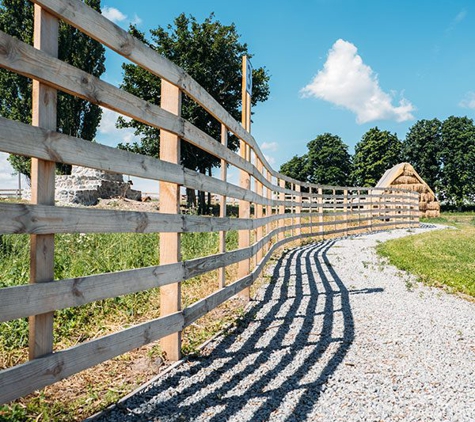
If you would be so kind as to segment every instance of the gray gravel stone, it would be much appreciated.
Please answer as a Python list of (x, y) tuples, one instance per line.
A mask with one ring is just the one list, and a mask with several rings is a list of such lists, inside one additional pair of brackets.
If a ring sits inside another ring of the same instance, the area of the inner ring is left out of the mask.
[(98, 419), (106, 421), (257, 421), (435, 421), (460, 422), (475, 421), (475, 304), (433, 288), (420, 285), (415, 278), (388, 265), (376, 256), (374, 247), (379, 242), (428, 230), (435, 228), (425, 227), (412, 230), (396, 230), (327, 241), (288, 251), (270, 271), (273, 276), (271, 283), (260, 290), (245, 316), (237, 326), (217, 338), (204, 349), (202, 356), (191, 359), (156, 380), (141, 391)]

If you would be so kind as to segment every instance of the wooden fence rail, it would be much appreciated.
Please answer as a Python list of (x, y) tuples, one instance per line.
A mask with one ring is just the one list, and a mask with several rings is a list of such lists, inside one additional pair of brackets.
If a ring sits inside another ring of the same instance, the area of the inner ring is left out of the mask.
[[(10, 401), (90, 367), (148, 343), (161, 339), (163, 349), (172, 360), (180, 357), (180, 332), (202, 316), (232, 297), (244, 292), (258, 278), (271, 255), (285, 244), (307, 238), (321, 239), (333, 236), (400, 227), (411, 227), (419, 222), (417, 193), (402, 190), (361, 187), (318, 186), (294, 180), (272, 169), (251, 134), (184, 71), (78, 0), (32, 0), (35, 5), (35, 42), (34, 48), (0, 31), (0, 66), (34, 80), (33, 125), (28, 125), (0, 117), (0, 151), (32, 157), (32, 199), (30, 203), (0, 203), (0, 234), (29, 234), (31, 238), (31, 284), (0, 289), (0, 323), (20, 318), (30, 317), (30, 361), (0, 371), (0, 404)], [(112, 273), (92, 275), (72, 279), (54, 280), (54, 235), (62, 233), (127, 233), (160, 233), (161, 248), (160, 265)], [(160, 212), (140, 212), (61, 207), (54, 204), (54, 162), (76, 165), (135, 176), (160, 182)], [(161, 130), (160, 158), (146, 157), (58, 133), (55, 129), (55, 90), (67, 92)], [(150, 289), (161, 288), (161, 317), (66, 349), (53, 352), (53, 319), (55, 311)], [(59, 18), (162, 79), (161, 107), (153, 105), (57, 59), (57, 33)], [(189, 232), (220, 232), (219, 254), (184, 261), (180, 257), (180, 234)], [(197, 173), (181, 166), (179, 154), (180, 139), (186, 141), (221, 159), (221, 174), (216, 177)], [(212, 193), (220, 199), (220, 217), (180, 215), (180, 188), (188, 188)], [(180, 282), (213, 270), (219, 270), (219, 290), (181, 310)], [(181, 117), (181, 97), (185, 93), (222, 124), (221, 139), (216, 140)], [(239, 249), (227, 251), (225, 234), (229, 231), (239, 231)], [(240, 218), (227, 218), (226, 203), (239, 200)], [(227, 167), (241, 171), (241, 184), (237, 186), (227, 181)], [(239, 264), (237, 280), (226, 280), (224, 269), (231, 264)], [(228, 149), (227, 140), (230, 132), (240, 140), (240, 152)]]

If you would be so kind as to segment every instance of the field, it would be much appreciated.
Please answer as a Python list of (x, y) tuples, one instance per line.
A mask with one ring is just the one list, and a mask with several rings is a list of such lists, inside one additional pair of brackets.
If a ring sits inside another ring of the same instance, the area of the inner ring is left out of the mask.
[[(165, 363), (158, 343), (154, 343), (83, 372), (6, 406), (0, 406), (0, 421), (27, 421), (81, 420), (118, 399), (155, 375)], [(155, 234), (68, 234), (55, 236), (55, 280), (105, 272), (112, 272), (158, 264), (159, 248), (159, 237)], [(63, 349), (99, 336), (160, 316), (160, 299), (159, 288), (148, 291), (96, 302), (76, 308), (68, 308), (55, 313), (55, 350)], [(29, 277), (29, 235), (0, 235), (0, 287), (27, 284)], [(183, 335), (182, 351), (186, 354), (193, 354), (199, 345), (239, 317), (243, 308), (242, 302), (237, 300), (227, 302), (186, 329)], [(26, 318), (0, 324), (0, 369), (27, 361), (28, 323)], [(182, 235), (182, 248), (183, 260), (218, 253), (219, 233), (188, 233)], [(186, 281), (182, 287), (183, 308), (218, 289), (218, 277), (216, 271)], [(227, 232), (227, 246), (229, 250), (237, 248), (237, 232)], [(227, 268), (227, 281), (233, 280), (235, 265)]]
[(419, 280), (426, 284), (443, 288), (450, 292), (466, 295), (475, 299), (475, 213), (443, 213), (441, 218), (424, 220), (423, 222), (448, 225), (450, 228), (402, 238), (394, 240), (378, 245), (379, 254), (389, 259), (390, 263), (401, 269), (409, 272), (417, 276)]

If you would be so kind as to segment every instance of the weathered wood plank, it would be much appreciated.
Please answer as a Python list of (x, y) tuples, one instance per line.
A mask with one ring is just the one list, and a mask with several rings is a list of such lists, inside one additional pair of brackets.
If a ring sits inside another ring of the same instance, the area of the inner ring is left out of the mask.
[(139, 98), (72, 66), (43, 53), (0, 31), (0, 65), (18, 73), (79, 97), (121, 113), (151, 126), (168, 130), (204, 150), (220, 158), (224, 158), (231, 164), (237, 167), (242, 168), (264, 183), (264, 179), (253, 165), (243, 160), (236, 154), (187, 121), (168, 112), (162, 108), (147, 102)]
[(239, 219), (227, 217), (214, 217), (185, 215), (163, 214), (156, 212), (142, 212), (110, 210), (63, 207), (44, 205), (37, 205), (6, 203), (0, 203), (0, 234), (35, 234), (88, 233), (147, 233), (170, 232), (208, 232), (256, 229), (284, 217), (277, 215), (255, 219)]
[[(47, 282), (54, 279), (54, 235), (30, 235), (30, 284)], [(32, 98), (32, 126), (39, 126), (52, 130), (56, 130), (57, 118), (57, 94), (56, 90), (37, 81), (33, 81)], [(31, 203), (36, 204), (42, 204), (54, 206), (55, 192), (55, 162), (32, 159), (31, 164)], [(34, 47), (54, 57), (58, 55), (58, 35), (59, 23), (57, 18), (47, 12), (37, 5), (34, 5)], [(53, 350), (53, 313), (38, 314), (29, 317), (29, 358), (34, 359), (49, 353)]]
[(2, 305), (0, 316), (1, 322), (66, 308), (80, 306), (91, 302), (127, 294), (134, 293), (161, 286), (185, 279), (185, 266), (181, 263), (140, 268), (112, 273), (108, 273), (49, 282), (4, 288), (0, 289), (0, 301)]
[[(160, 244), (159, 251), (161, 264), (173, 264), (181, 261), (181, 248), (180, 233), (162, 233), (160, 236)], [(180, 185), (178, 184), (160, 181), (160, 213), (180, 215)], [(172, 284), (160, 287), (160, 310), (161, 316), (165, 316), (181, 311), (181, 282), (177, 282)], [(176, 164), (180, 164), (180, 154), (181, 142), (177, 135), (168, 131), (160, 130), (160, 159), (169, 162)], [(161, 105), (163, 109), (168, 111), (177, 116), (181, 116), (182, 99), (182, 95), (178, 88), (167, 81), (162, 80), (161, 85)], [(161, 338), (161, 347), (168, 360), (177, 361), (181, 358), (181, 333), (180, 331)]]
[[(13, 154), (29, 156), (45, 160), (77, 165), (154, 180), (160, 180), (175, 183), (195, 189), (202, 189), (206, 186), (215, 193), (222, 194), (232, 198), (249, 200), (258, 203), (268, 204), (268, 199), (259, 197), (254, 193), (229, 183), (225, 183), (217, 179), (184, 168), (180, 165), (165, 162), (155, 158), (139, 155), (72, 137), (66, 135), (32, 126), (0, 117), (0, 151), (7, 152)], [(22, 139), (21, 143), (17, 141), (18, 137)]]
[(89, 341), (68, 349), (53, 353), (20, 365), (4, 370), (0, 372), (0, 403), (5, 403), (28, 394), (36, 390), (61, 380), (71, 375), (129, 351), (159, 339), (174, 332), (181, 330), (184, 325), (184, 318), (182, 313), (176, 313), (141, 324), (104, 337)]

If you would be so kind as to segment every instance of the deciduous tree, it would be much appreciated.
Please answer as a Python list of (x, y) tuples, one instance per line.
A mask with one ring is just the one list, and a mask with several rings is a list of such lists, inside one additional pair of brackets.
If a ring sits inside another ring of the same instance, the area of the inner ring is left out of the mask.
[(442, 124), (440, 120), (435, 118), (431, 120), (419, 120), (410, 128), (403, 143), (403, 160), (409, 162), (432, 189), (438, 191), (440, 178), (441, 167), (440, 156), (442, 144), (441, 141), (441, 132)]
[[(225, 25), (216, 20), (213, 13), (200, 24), (194, 17), (181, 14), (165, 29), (161, 27), (150, 31), (151, 39), (146, 39), (145, 34), (132, 26), (129, 31), (144, 43), (182, 68), (192, 77), (237, 120), (241, 121), (241, 93), (242, 57), (246, 55), (251, 58), (247, 45), (240, 42), (235, 24)], [(124, 78), (121, 88), (154, 104), (160, 105), (160, 79), (132, 64), (123, 64)], [(147, 126), (135, 120), (129, 121), (119, 118), (118, 127), (134, 127), (135, 134), (141, 138), (140, 142), (119, 145), (120, 148), (147, 155), (158, 156), (160, 135), (158, 130)], [(211, 115), (185, 95), (182, 102), (182, 117), (210, 135), (219, 142), (220, 138), (221, 126)], [(220, 160), (183, 141), (181, 154), (182, 162), (185, 167), (204, 173), (219, 165)], [(262, 67), (253, 69), (252, 105), (267, 100), (269, 93), (269, 76), (266, 70)], [(229, 136), (228, 146), (235, 151), (238, 147), (238, 140), (233, 136)]]
[(317, 184), (333, 185), (344, 186), (348, 185), (351, 168), (351, 157), (348, 151), (348, 146), (344, 144), (340, 137), (329, 133), (326, 133), (318, 136), (307, 144), (308, 150), (308, 178), (309, 182)]
[[(58, 58), (95, 76), (100, 76), (105, 70), (105, 50), (103, 46), (78, 30), (60, 21), (59, 34), (59, 45)], [(100, 123), (101, 111), (100, 107), (78, 98), (58, 91), (58, 114), (57, 131), (88, 140), (94, 139), (97, 127)], [(21, 121), (25, 123), (31, 123), (31, 102), (32, 80), (0, 68), (0, 115), (7, 118)], [(0, 0), (0, 29), (28, 44), (33, 45), (33, 3), (27, 0)], [(30, 162), (29, 158), (11, 155), (9, 160), (16, 171), (29, 176), (30, 172)], [(86, 4), (98, 11), (102, 8), (99, 0), (85, 0)], [(70, 166), (61, 165), (58, 170), (63, 173), (70, 171)]]
[(475, 128), (473, 120), (467, 117), (459, 117), (451, 116), (443, 122), (441, 130), (441, 143), (442, 145), (440, 154), (441, 162), (441, 172), (439, 196), (441, 200), (445, 200), (449, 203), (461, 208), (465, 202), (473, 202), (475, 198)]
[(402, 144), (396, 134), (392, 134), (388, 131), (382, 131), (376, 127), (374, 127), (364, 134), (360, 142), (355, 145), (355, 154), (353, 158), (353, 169), (351, 177), (352, 183), (356, 186), (374, 186), (379, 180), (386, 170), (401, 162), (402, 154), (401, 156)]

